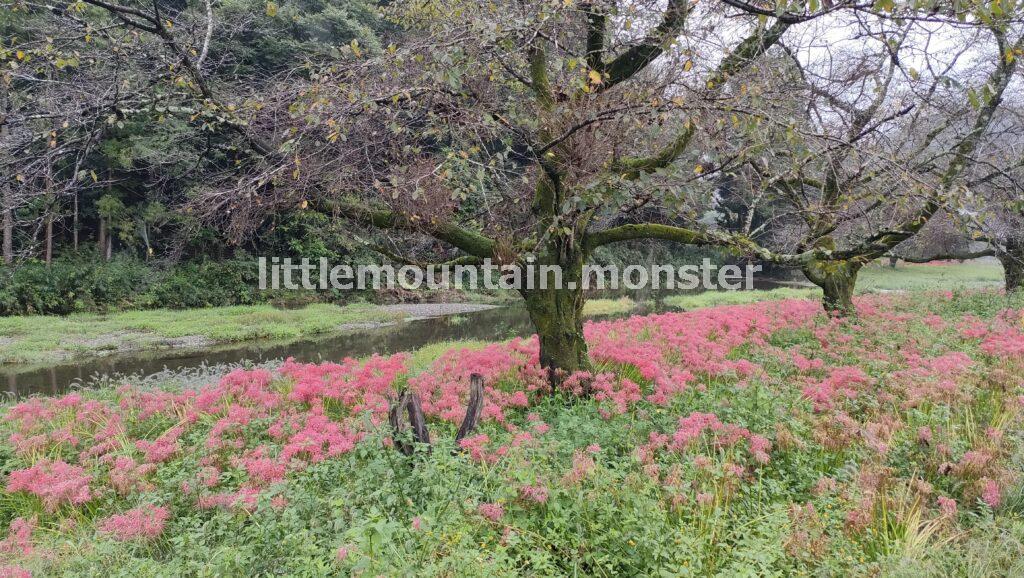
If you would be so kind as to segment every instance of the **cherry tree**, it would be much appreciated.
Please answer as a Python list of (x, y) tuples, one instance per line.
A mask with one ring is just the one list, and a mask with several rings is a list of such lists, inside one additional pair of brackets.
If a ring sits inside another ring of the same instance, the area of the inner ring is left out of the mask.
[[(433, 237), (455, 250), (442, 256), (466, 264), (483, 260), (560, 267), (563, 285), (520, 289), (540, 340), (541, 364), (557, 376), (589, 368), (581, 314), (585, 298), (583, 268), (598, 247), (621, 241), (664, 237), (668, 224), (635, 220), (637, 208), (678, 190), (680, 174), (703, 191), (703, 176), (722, 172), (732, 161), (706, 164), (697, 134), (735, 98), (730, 80), (775, 47), (789, 28), (847, 5), (841, 3), (811, 14), (805, 5), (769, 12), (741, 2), (705, 3), (671, 0), (667, 2), (477, 2), (391, 3), (388, 14), (404, 31), (400, 40), (378, 54), (365, 54), (359, 45), (348, 46), (348, 58), (316, 70), (305, 83), (290, 78), (266, 95), (245, 126), (286, 135), (285, 144), (244, 167), (244, 175), (207, 190), (196, 210), (243, 230), (275, 207), (309, 203), (367, 227)], [(747, 251), (745, 239), (711, 230), (672, 229), (672, 240)]]
[(943, 208), (954, 214), (964, 203), (992, 124), (1016, 72), (1024, 41), (1015, 20), (994, 18), (962, 24), (955, 20), (940, 29), (934, 16), (897, 18), (869, 21), (855, 17), (845, 38), (834, 29), (829, 50), (809, 50), (821, 37), (796, 38), (786, 49), (792, 66), (767, 78), (766, 91), (778, 104), (763, 115), (764, 132), (751, 138), (737, 138), (735, 148), (755, 147), (739, 177), (745, 188), (745, 204), (750, 215), (757, 209), (770, 215), (773, 226), (741, 231), (755, 238), (754, 253), (769, 261), (798, 266), (807, 278), (823, 290), (825, 310), (837, 316), (853, 313), (852, 296), (859, 270), (867, 263), (884, 256), (915, 235)]

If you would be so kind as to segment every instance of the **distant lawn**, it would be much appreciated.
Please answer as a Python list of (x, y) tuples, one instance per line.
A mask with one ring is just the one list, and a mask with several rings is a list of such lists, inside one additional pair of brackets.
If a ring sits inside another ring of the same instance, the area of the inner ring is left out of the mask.
[(952, 289), (972, 289), (997, 286), (1001, 286), (1004, 280), (1002, 266), (995, 260), (975, 260), (961, 263), (921, 264), (907, 264), (901, 263), (894, 269), (882, 264), (876, 263), (862, 269), (858, 277), (858, 292), (879, 291), (907, 291)]
[(664, 303), (670, 306), (689, 310), (726, 305), (737, 305), (768, 300), (793, 299), (807, 299), (820, 297), (820, 290), (814, 286), (807, 288), (780, 288), (769, 290), (731, 291), (711, 291), (697, 294), (685, 295), (674, 295), (664, 298)]
[[(915, 291), (973, 289), (1002, 286), (1003, 282), (1003, 270), (998, 262), (986, 260), (978, 260), (962, 263), (918, 264), (899, 264), (895, 269), (883, 264), (873, 264), (862, 269), (858, 276), (857, 293), (894, 291)], [(821, 297), (820, 289), (816, 287), (801, 288), (782, 288), (766, 290), (711, 292), (689, 295), (672, 295), (663, 300), (668, 305), (685, 309), (693, 309), (727, 305), (737, 305), (773, 299), (817, 299)]]
[(584, 305), (583, 316), (598, 316), (622, 314), (627, 313), (633, 310), (637, 307), (637, 303), (629, 297), (622, 297), (615, 299), (595, 299), (587, 300)]
[(0, 317), (0, 363), (39, 363), (116, 351), (170, 348), (197, 349), (215, 344), (263, 339), (294, 339), (336, 331), (348, 324), (372, 324), (397, 321), (403, 318), (403, 314), (384, 311), (370, 303), (341, 306), (329, 304), (314, 304), (301, 309), (279, 309), (269, 305), (239, 306), (201, 309), (132, 311), (107, 314), (74, 314), (66, 317), (50, 316)]

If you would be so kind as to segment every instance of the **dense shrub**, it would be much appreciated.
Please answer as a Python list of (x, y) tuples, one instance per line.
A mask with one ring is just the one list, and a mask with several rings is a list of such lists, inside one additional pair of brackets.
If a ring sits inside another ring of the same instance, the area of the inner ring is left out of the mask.
[(108, 262), (95, 257), (75, 256), (56, 259), (48, 268), (42, 261), (24, 263), (15, 268), (0, 268), (0, 315), (53, 314), (59, 315), (87, 311), (104, 311), (123, 308), (178, 308), (251, 304), (265, 300), (268, 296), (258, 290), (258, 271), (255, 261), (247, 259), (179, 264), (169, 268), (158, 267), (130, 257), (117, 257)]
[(142, 304), (149, 307), (168, 308), (185, 308), (252, 304), (261, 301), (261, 296), (258, 286), (258, 271), (256, 262), (247, 260), (231, 260), (233, 261), (192, 263), (178, 266), (161, 277), (142, 298)]
[(129, 258), (116, 258), (108, 262), (87, 258), (58, 258), (48, 268), (43, 262), (29, 262), (12, 269), (0, 270), (0, 314), (6, 315), (27, 314), (66, 314), (78, 311), (99, 310), (129, 305), (139, 293), (145, 289), (158, 272), (140, 261)]

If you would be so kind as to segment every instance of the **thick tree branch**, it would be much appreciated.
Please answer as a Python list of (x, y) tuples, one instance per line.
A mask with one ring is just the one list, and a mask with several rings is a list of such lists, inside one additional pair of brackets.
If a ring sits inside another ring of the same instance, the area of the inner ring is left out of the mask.
[[(778, 21), (769, 28), (758, 28), (755, 32), (745, 39), (727, 56), (723, 60), (707, 81), (707, 90), (712, 91), (719, 90), (730, 77), (765, 53), (769, 47), (777, 43), (790, 24)], [(648, 158), (638, 157), (621, 159), (611, 165), (610, 170), (629, 180), (635, 180), (645, 173), (649, 173), (668, 166), (673, 162), (686, 150), (696, 131), (696, 125), (689, 120), (680, 134), (658, 152)]]
[(607, 77), (600, 89), (607, 89), (631, 78), (660, 56), (682, 30), (689, 10), (689, 2), (685, 0), (669, 0), (661, 21), (639, 44), (631, 47), (608, 63), (600, 65), (598, 71), (606, 73)]
[(763, 261), (784, 264), (798, 265), (809, 260), (816, 255), (828, 253), (819, 250), (793, 255), (775, 253), (761, 246), (747, 237), (723, 231), (692, 229), (668, 225), (651, 223), (623, 225), (588, 234), (585, 239), (585, 245), (589, 251), (600, 246), (618, 242), (640, 239), (660, 239), (689, 245), (708, 246), (716, 246), (732, 250), (738, 254), (753, 257)]
[(481, 257), (471, 256), (462, 256), (440, 263), (431, 263), (412, 259), (391, 251), (381, 245), (370, 243), (364, 243), (367, 247), (389, 259), (398, 263), (415, 266), (425, 270), (431, 266), (438, 267), (462, 265), (476, 265), (482, 262)]
[(788, 12), (779, 13), (776, 9), (770, 9), (762, 8), (741, 0), (720, 0), (726, 4), (751, 14), (774, 17), (783, 22), (790, 24), (794, 24), (804, 22), (818, 17), (829, 12), (843, 8), (846, 3), (837, 3), (837, 5), (830, 6), (831, 2), (825, 5), (830, 7), (816, 13), (797, 14)]
[(642, 174), (650, 173), (670, 165), (685, 151), (696, 132), (696, 125), (688, 121), (684, 129), (676, 138), (654, 155), (644, 158), (623, 158), (613, 164), (612, 170), (619, 173), (622, 178), (629, 180), (637, 180)]
[(447, 243), (473, 256), (481, 258), (492, 258), (496, 242), (481, 234), (445, 221), (438, 221), (427, 218), (412, 217), (384, 209), (371, 209), (348, 201), (325, 201), (325, 206), (335, 210), (343, 217), (365, 225), (382, 229), (399, 230), (425, 234)]
[(979, 251), (965, 252), (941, 253), (922, 258), (905, 256), (897, 254), (889, 254), (884, 256), (889, 257), (894, 257), (909, 263), (922, 264), (937, 261), (962, 260), (970, 260), (985, 257), (996, 256), (997, 252), (992, 248), (987, 248)]

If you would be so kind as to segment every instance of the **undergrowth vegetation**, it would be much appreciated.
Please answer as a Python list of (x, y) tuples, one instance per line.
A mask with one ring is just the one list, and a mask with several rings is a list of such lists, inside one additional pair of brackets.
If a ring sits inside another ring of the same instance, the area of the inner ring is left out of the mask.
[[(590, 323), (584, 327), (596, 371), (567, 378), (561, 391), (550, 392), (532, 339), (431, 352), (432, 360), (406, 354), (312, 365), (287, 362), (276, 370), (237, 370), (199, 389), (141, 388), (132, 385), (22, 401), (7, 408), (2, 422), (0, 523), (10, 531), (0, 544), (0, 575), (169, 576), (260, 575), (668, 575), (775, 576), (814, 575), (1023, 575), (1024, 569), (1024, 496), (1021, 491), (1024, 348), (1024, 299), (990, 292), (861, 296), (855, 321), (828, 320), (815, 301), (788, 299)], [(402, 387), (420, 394), (433, 442), (408, 458), (396, 451), (387, 419), (388, 400)], [(480, 428), (457, 446), (451, 441), (465, 409), (470, 374), (484, 376), (485, 404)]]

